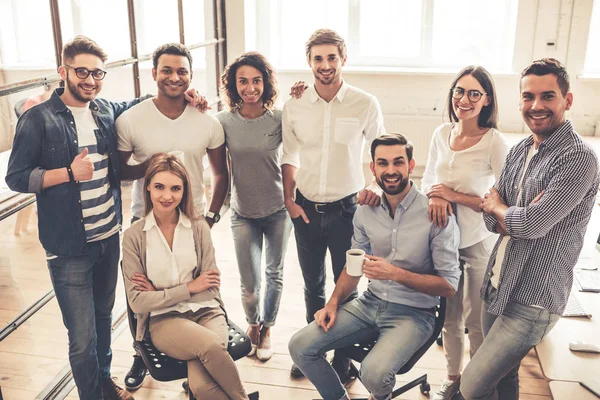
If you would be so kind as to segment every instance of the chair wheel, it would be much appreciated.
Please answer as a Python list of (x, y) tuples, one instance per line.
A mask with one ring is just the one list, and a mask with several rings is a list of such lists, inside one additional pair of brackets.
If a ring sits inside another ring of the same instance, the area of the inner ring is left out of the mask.
[(443, 346), (443, 338), (441, 334), (440, 334), (436, 340), (437, 345), (442, 346)]
[(431, 389), (431, 388), (430, 384), (426, 381), (424, 382), (422, 382), (420, 386), (420, 390), (422, 394), (429, 394)]
[(188, 380), (186, 380), (182, 383), (182, 387), (185, 393), (188, 394), (189, 390), (189, 384)]

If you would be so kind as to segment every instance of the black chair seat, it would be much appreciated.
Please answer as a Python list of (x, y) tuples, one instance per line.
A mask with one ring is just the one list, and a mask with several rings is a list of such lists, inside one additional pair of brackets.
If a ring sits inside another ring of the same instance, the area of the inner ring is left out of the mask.
[[(140, 351), (141, 356), (151, 376), (158, 381), (169, 381), (179, 379), (187, 378), (187, 363), (170, 357), (156, 349), (149, 337), (141, 341), (136, 341), (135, 345)], [(251, 351), (251, 343), (249, 338), (245, 332), (240, 329), (237, 325), (230, 321), (228, 321), (229, 334), (228, 349), (229, 354), (234, 361), (246, 356)]]

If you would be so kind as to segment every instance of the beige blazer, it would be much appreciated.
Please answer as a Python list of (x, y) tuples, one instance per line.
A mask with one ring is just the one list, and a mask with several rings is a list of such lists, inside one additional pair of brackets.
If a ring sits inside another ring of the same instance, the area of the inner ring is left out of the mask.
[[(134, 223), (130, 228), (125, 231), (122, 244), (123, 252), (122, 266), (128, 303), (135, 314), (137, 319), (136, 340), (141, 341), (147, 334), (150, 312), (178, 304), (183, 301), (201, 302), (216, 299), (224, 310), (224, 308), (218, 289), (212, 288), (191, 296), (186, 283), (167, 289), (155, 291), (140, 291), (136, 289), (131, 277), (136, 273), (147, 275), (146, 256), (146, 233), (143, 229), (145, 225), (145, 217)], [(204, 218), (197, 220), (192, 220), (192, 228), (198, 261), (197, 266), (193, 272), (194, 280), (203, 272), (212, 269), (218, 270), (216, 263), (213, 244), (211, 239), (209, 227)]]

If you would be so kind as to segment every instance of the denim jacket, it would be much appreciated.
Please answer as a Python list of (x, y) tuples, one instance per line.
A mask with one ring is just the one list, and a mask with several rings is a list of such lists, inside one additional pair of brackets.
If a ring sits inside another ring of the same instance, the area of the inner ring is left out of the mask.
[[(59, 88), (54, 92), (49, 100), (34, 107), (27, 111), (19, 118), (12, 150), (9, 161), (6, 182), (12, 190), (24, 193), (36, 193), (38, 209), (38, 225), (40, 242), (46, 251), (55, 255), (69, 257), (87, 254), (87, 245), (82, 213), (79, 184), (69, 182), (42, 189), (42, 184), (45, 171), (69, 166), (79, 151), (74, 117), (60, 97), (65, 89)], [(118, 223), (122, 222), (119, 160), (115, 122), (119, 115), (135, 104), (139, 103), (139, 99), (128, 102), (118, 103), (99, 99), (90, 102), (89, 106), (98, 128), (95, 132), (98, 145), (98, 152), (109, 154), (109, 181), (115, 206)]]

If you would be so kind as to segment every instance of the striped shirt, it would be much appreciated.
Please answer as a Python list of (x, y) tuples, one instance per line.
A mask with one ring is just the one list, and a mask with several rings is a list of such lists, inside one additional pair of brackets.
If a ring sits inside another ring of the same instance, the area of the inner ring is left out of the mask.
[[(571, 121), (567, 121), (540, 144), (537, 153), (532, 157), (524, 175), (523, 170), (530, 147), (534, 144), (533, 136), (524, 139), (510, 150), (504, 168), (495, 186), (509, 208), (504, 219), (510, 239), (507, 244), (500, 272), (497, 298), (491, 302), (488, 312), (497, 315), (502, 314), (508, 301), (529, 305), (538, 305), (555, 314), (562, 314), (569, 295), (573, 279), (573, 269), (578, 259), (587, 225), (591, 215), (599, 185), (598, 160), (594, 151), (573, 129)], [(482, 298), (487, 291), (501, 238), (499, 238), (491, 254), (481, 291)], [(497, 220), (491, 215), (483, 213), (487, 228), (494, 233)], [(530, 202), (543, 191), (543, 196), (534, 205)], [(521, 190), (518, 185), (522, 175), (523, 179)]]
[(95, 132), (97, 125), (89, 108), (68, 107), (73, 112), (77, 134), (79, 152), (88, 147), (88, 158), (93, 162), (94, 168), (92, 179), (79, 182), (82, 213), (87, 243), (106, 239), (119, 231), (120, 227), (114, 210), (115, 206), (108, 178), (108, 167), (109, 159), (106, 148), (101, 141), (99, 142)]

